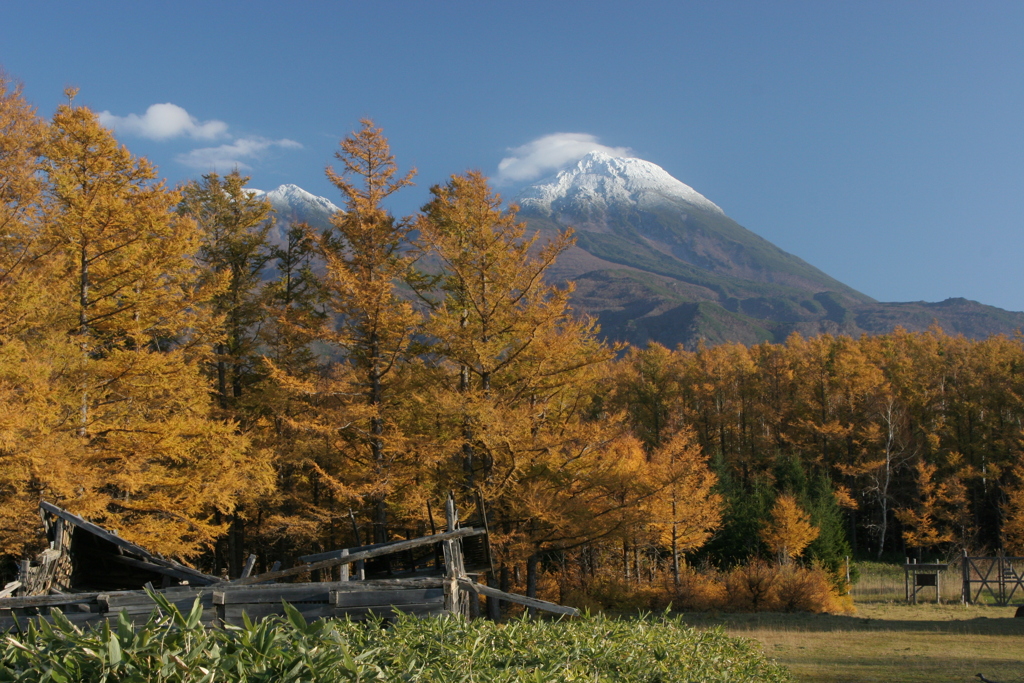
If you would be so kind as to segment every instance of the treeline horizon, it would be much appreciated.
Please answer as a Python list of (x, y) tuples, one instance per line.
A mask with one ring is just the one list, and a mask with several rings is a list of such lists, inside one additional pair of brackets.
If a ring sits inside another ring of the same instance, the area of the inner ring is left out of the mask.
[(541, 246), (478, 172), (453, 175), (415, 216), (396, 219), (383, 205), (413, 180), (400, 172), (381, 130), (368, 121), (339, 143), (338, 168), (326, 169), (344, 204), (326, 233), (291, 224), (283, 245), (269, 243), (274, 211), (235, 171), (168, 189), (145, 159), (133, 156), (72, 96), (47, 122), (38, 117), (11, 79), (0, 77), (0, 542), (9, 561), (40, 547), (36, 506), (42, 498), (101, 523), (154, 551), (190, 560), (210, 572), (237, 575), (250, 551), (263, 566), (309, 553), (431, 531), (450, 492), (465, 510), (480, 501), (488, 514), (503, 587), (524, 573), (528, 591), (534, 593), (540, 566), (615, 556), (626, 576), (654, 566), (677, 576), (685, 562), (737, 563), (760, 557), (816, 561), (836, 572), (844, 555), (883, 556), (906, 552), (1024, 551), (1021, 441), (1023, 344), (1019, 337), (972, 341), (934, 331), (860, 338), (824, 336), (746, 347), (735, 343), (700, 349), (628, 348), (601, 342), (594, 321), (575, 317), (568, 303), (573, 286), (546, 283), (544, 273), (573, 242), (568, 232)]

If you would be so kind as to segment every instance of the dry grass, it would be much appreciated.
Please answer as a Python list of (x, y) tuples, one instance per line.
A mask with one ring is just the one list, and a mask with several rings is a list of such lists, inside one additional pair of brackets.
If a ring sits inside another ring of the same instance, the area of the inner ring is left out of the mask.
[(897, 603), (858, 604), (856, 615), (849, 616), (793, 614), (689, 614), (686, 619), (690, 624), (701, 627), (722, 626), (728, 634), (752, 638), (762, 643), (766, 654), (788, 667), (799, 681), (820, 682), (898, 682), (977, 681), (977, 672), (1000, 683), (1024, 683), (1024, 620), (1012, 618), (1016, 607), (964, 606), (958, 604), (909, 606)]
[[(905, 578), (903, 566), (870, 562), (858, 563), (862, 578), (851, 588), (855, 602), (874, 602), (903, 601), (905, 597)], [(961, 600), (962, 577), (959, 564), (954, 564), (947, 570), (940, 573), (941, 601), (945, 603), (957, 602)], [(923, 587), (919, 593), (919, 602), (935, 602), (935, 588)]]

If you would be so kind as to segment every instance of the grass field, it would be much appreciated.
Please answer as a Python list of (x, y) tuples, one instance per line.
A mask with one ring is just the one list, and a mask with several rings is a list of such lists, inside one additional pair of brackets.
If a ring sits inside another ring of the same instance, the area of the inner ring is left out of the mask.
[(798, 681), (823, 682), (976, 682), (978, 672), (999, 683), (1024, 683), (1024, 619), (1013, 619), (1016, 606), (960, 605), (960, 583), (957, 575), (951, 572), (942, 592), (943, 605), (934, 603), (934, 591), (928, 588), (927, 602), (916, 605), (905, 605), (902, 567), (873, 565), (861, 568), (863, 577), (853, 591), (857, 613), (848, 615), (772, 614), (686, 614), (687, 623), (703, 628), (722, 626), (727, 633), (760, 641), (766, 654), (791, 670)]
[[(861, 575), (860, 579), (853, 587), (852, 591), (855, 601), (862, 603), (889, 602), (903, 601), (905, 597), (905, 576), (902, 566), (882, 563), (865, 562), (858, 564)], [(953, 565), (950, 569), (940, 573), (939, 579), (942, 602), (961, 602), (962, 580), (959, 565)], [(919, 600), (934, 602), (936, 589), (926, 586), (919, 594)]]

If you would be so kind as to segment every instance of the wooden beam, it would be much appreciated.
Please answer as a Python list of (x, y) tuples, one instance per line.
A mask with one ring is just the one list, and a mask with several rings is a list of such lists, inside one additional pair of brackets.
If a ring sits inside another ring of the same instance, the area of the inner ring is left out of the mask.
[(245, 565), (242, 570), (241, 575), (242, 578), (250, 576), (255, 566), (257, 559), (257, 554), (250, 554), (247, 559)]
[(16, 609), (25, 607), (58, 606), (68, 604), (77, 604), (94, 602), (99, 593), (93, 592), (91, 593), (82, 593), (58, 595), (12, 597), (0, 599), (0, 609)]
[(533, 598), (509, 593), (477, 583), (468, 579), (459, 578), (458, 581), (459, 587), (469, 592), (477, 593), (507, 601), (550, 612), (573, 616), (577, 616), (581, 613), (575, 608), (564, 606)]
[(40, 501), (40, 508), (64, 520), (81, 529), (115, 545), (151, 563), (189, 574), (187, 578), (190, 582), (197, 580), (209, 584), (222, 582), (220, 578), (208, 575), (178, 562), (154, 555), (140, 546), (121, 538), (116, 534), (52, 504), (45, 501)]
[[(437, 577), (419, 577), (413, 578), (373, 579), (372, 580), (343, 582), (337, 581), (313, 583), (309, 582), (283, 583), (262, 583), (239, 586), (233, 583), (221, 583), (216, 586), (202, 587), (202, 591), (226, 591), (241, 590), (250, 591), (255, 590), (268, 592), (280, 592), (303, 586), (317, 586), (332, 590), (351, 591), (355, 592), (382, 589), (390, 589), (395, 587), (416, 588), (438, 587), (442, 585), (442, 580)], [(172, 591), (184, 590), (189, 587), (175, 587), (161, 591), (166, 594)]]
[(321, 561), (327, 559), (334, 559), (339, 557), (342, 552), (347, 551), (350, 553), (362, 552), (388, 546), (399, 541), (393, 541), (391, 542), (359, 546), (342, 549), (339, 549), (313, 554), (301, 556), (297, 558), (299, 562), (306, 563), (311, 563)]
[(265, 582), (326, 568), (333, 567), (343, 563), (350, 563), (382, 556), (440, 542), (445, 540), (485, 534), (485, 530), (468, 527), (455, 531), (396, 542), (370, 550), (343, 555), (341, 550), (335, 551), (336, 557), (316, 562), (301, 565), (291, 568), (238, 579), (224, 585), (239, 586)]
[(158, 559), (143, 548), (134, 544), (99, 526), (45, 501), (40, 501), (40, 508), (100, 538), (148, 560)]
[(163, 566), (162, 565), (137, 559), (122, 555), (112, 555), (108, 558), (118, 563), (160, 574), (170, 576), (177, 579), (191, 582), (196, 578), (193, 573), (180, 571), (180, 569)]
[[(342, 553), (347, 551), (350, 557), (357, 556), (362, 557), (362, 553), (384, 550), (386, 552), (370, 556), (375, 557), (385, 554), (407, 550), (413, 547), (438, 543), (448, 539), (487, 534), (487, 530), (471, 527), (467, 527), (451, 532), (444, 532), (406, 540), (401, 540), (384, 543), (341, 549), (299, 557), (298, 560), (304, 563), (313, 563), (329, 559), (339, 559)], [(350, 558), (349, 562), (355, 561)]]

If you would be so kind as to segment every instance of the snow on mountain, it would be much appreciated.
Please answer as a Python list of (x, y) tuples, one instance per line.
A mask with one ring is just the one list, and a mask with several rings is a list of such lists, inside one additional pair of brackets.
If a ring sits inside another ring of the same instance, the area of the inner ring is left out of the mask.
[[(272, 204), (280, 219), (288, 219), (291, 215), (303, 216), (310, 214), (319, 216), (324, 215), (330, 216), (341, 210), (328, 199), (312, 194), (293, 184), (284, 184), (269, 192), (255, 189), (249, 189), (256, 197), (265, 197)], [(309, 220), (302, 217), (300, 220)]]
[(614, 157), (604, 152), (596, 151), (587, 154), (573, 167), (561, 171), (554, 176), (529, 187), (521, 192), (516, 200), (523, 209), (531, 209), (547, 215), (577, 211), (586, 206), (587, 212), (602, 211), (612, 204), (645, 210), (680, 201), (705, 211), (725, 215), (719, 207), (689, 186), (675, 178), (656, 164), (637, 158)]
[(266, 236), (274, 246), (283, 247), (288, 243), (288, 228), (293, 223), (306, 223), (319, 230), (331, 228), (331, 216), (342, 210), (329, 200), (309, 193), (297, 185), (285, 184), (268, 192), (250, 187), (249, 191), (256, 197), (265, 198), (273, 208), (276, 220), (273, 228)]
[(293, 223), (303, 222), (319, 230), (325, 230), (331, 227), (331, 217), (341, 209), (325, 198), (314, 195), (293, 184), (284, 184), (269, 192), (252, 188), (247, 188), (250, 193), (256, 197), (268, 199), (276, 214), (276, 224), (267, 237), (274, 246), (283, 247), (287, 242), (288, 227)]

